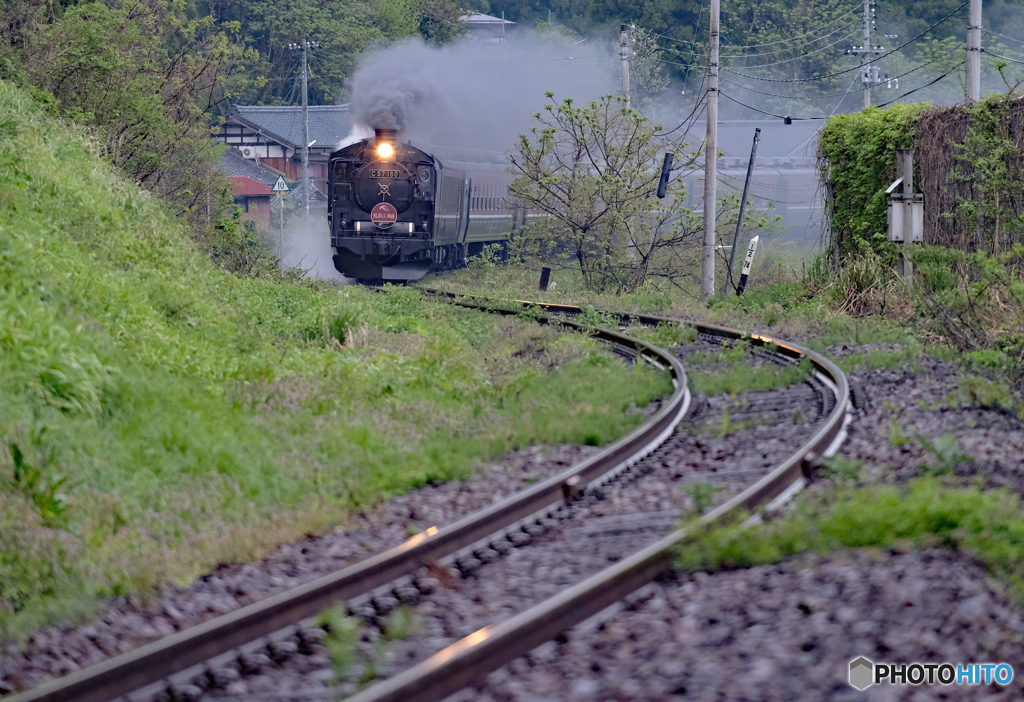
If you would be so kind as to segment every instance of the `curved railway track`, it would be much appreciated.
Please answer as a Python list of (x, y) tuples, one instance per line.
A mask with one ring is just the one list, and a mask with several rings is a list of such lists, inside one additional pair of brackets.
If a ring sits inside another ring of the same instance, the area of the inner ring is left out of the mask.
[[(651, 363), (671, 373), (675, 391), (646, 422), (629, 435), (558, 475), (440, 530), (431, 528), (391, 550), (324, 577), (7, 699), (11, 702), (139, 700), (188, 698), (201, 690), (187, 685), (188, 681), (216, 678), (212, 671), (245, 664), (254, 654), (280, 660), (313, 642), (304, 621), (336, 602), (363, 599), (367, 618), (400, 602), (417, 599), (416, 589), (431, 589), (412, 579), (425, 563), (455, 561), (464, 574), (539, 536), (556, 521), (570, 519), (578, 506), (631, 482), (692, 447), (674, 429), (692, 407), (692, 419), (719, 411), (704, 398), (691, 399), (683, 363), (674, 355), (614, 329), (595, 329), (572, 321), (582, 311), (576, 307), (536, 304), (539, 322), (564, 325), (611, 344), (614, 352)], [(440, 700), (595, 614), (669, 569), (674, 547), (687, 536), (686, 530), (671, 531), (671, 513), (646, 534), (666, 534), (641, 550), (619, 543), (616, 563), (503, 622), (481, 629), (424, 661), (350, 698), (356, 700)], [(744, 483), (731, 499), (703, 516), (699, 524), (711, 524), (742, 510), (753, 511), (771, 501), (784, 499), (801, 487), (806, 466), (841, 442), (850, 393), (844, 374), (827, 359), (798, 346), (713, 325), (689, 325), (696, 328), (699, 340), (688, 349), (700, 351), (748, 337), (758, 362), (787, 364), (807, 357), (815, 368), (808, 383), (750, 398), (746, 404), (724, 408), (735, 420), (777, 421), (813, 404), (816, 408), (798, 442), (748, 475), (730, 475), (727, 469), (717, 477)], [(523, 312), (465, 299), (452, 299), (453, 303), (508, 315)], [(633, 314), (621, 321), (645, 326), (678, 321)]]

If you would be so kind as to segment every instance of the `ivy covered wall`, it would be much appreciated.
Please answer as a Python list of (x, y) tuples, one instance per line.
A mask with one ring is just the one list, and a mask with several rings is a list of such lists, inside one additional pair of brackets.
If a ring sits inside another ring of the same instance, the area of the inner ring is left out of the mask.
[[(883, 248), (886, 242), (886, 189), (896, 178), (895, 149), (912, 147), (919, 117), (928, 109), (928, 105), (909, 105), (895, 105), (885, 110), (871, 107), (863, 111), (833, 117), (827, 122), (820, 135), (818, 147), (818, 165), (822, 181), (831, 197), (826, 198), (826, 215), (830, 228), (831, 242), (841, 256)], [(915, 167), (915, 180), (919, 177)]]
[(874, 108), (829, 119), (821, 134), (818, 149), (819, 172), (832, 197), (826, 207), (832, 245), (840, 256), (886, 249), (886, 188), (895, 178), (895, 149), (913, 147), (915, 151), (914, 189), (925, 194), (925, 221), (924, 242), (964, 251), (1003, 252), (1024, 240), (1024, 98), (1016, 94), (993, 94), (974, 105), (935, 107), (922, 104), (896, 105), (885, 110)]

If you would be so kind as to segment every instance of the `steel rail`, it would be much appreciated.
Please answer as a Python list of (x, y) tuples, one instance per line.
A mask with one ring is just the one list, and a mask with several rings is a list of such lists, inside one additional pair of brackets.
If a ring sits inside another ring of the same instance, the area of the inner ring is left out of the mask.
[[(766, 475), (741, 493), (701, 518), (694, 528), (677, 530), (648, 547), (502, 623), (480, 629), (417, 665), (350, 698), (348, 702), (432, 702), (445, 699), (536, 647), (554, 638), (670, 570), (676, 548), (692, 533), (755, 509), (772, 498), (792, 494), (810, 462), (838, 446), (842, 439), (850, 398), (849, 386), (845, 374), (830, 360), (806, 348), (760, 335), (749, 335), (756, 345), (775, 345), (780, 353), (793, 358), (808, 358), (819, 372), (829, 380), (837, 401), (826, 421), (812, 437)], [(738, 331), (715, 325), (691, 324), (700, 332), (726, 338), (740, 338), (746, 336)], [(581, 313), (581, 309), (573, 306), (532, 303), (545, 309)], [(642, 322), (681, 322), (669, 318), (641, 315), (628, 315)]]
[[(675, 387), (671, 396), (651, 419), (597, 454), (544, 481), (443, 528), (432, 528), (385, 552), (292, 589), (81, 670), (2, 700), (6, 702), (106, 702), (126, 695), (309, 618), (333, 604), (360, 596), (410, 573), (428, 562), (439, 560), (563, 501), (570, 488), (577, 489), (619, 467), (636, 461), (665, 440), (688, 410), (690, 399), (685, 369), (671, 353), (613, 330), (591, 329), (567, 320), (541, 317), (538, 322), (557, 324), (636, 349), (638, 355), (670, 373)], [(515, 312), (491, 309), (477, 303), (469, 306), (510, 315)]]

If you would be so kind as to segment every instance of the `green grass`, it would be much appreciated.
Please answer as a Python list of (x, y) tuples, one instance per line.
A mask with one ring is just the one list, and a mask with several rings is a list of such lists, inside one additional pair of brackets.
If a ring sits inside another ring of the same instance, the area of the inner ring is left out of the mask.
[(189, 234), (155, 199), (123, 180), (99, 158), (100, 149), (73, 127), (45, 116), (24, 94), (0, 83), (0, 463), (0, 635), (19, 636), (41, 623), (89, 613), (104, 596), (148, 593), (168, 582), (183, 584), (219, 563), (259, 557), (275, 544), (343, 522), (347, 512), (433, 481), (465, 478), (479, 462), (511, 448), (544, 442), (605, 443), (641, 421), (630, 409), (670, 390), (665, 374), (625, 366), (579, 335), (563, 335), (535, 324), (423, 301), (415, 289), (370, 290), (289, 280), (242, 278), (223, 272), (189, 240)]
[(983, 491), (971, 488), (947, 489), (937, 478), (927, 476), (902, 487), (875, 486), (837, 492), (835, 501), (827, 506), (802, 503), (792, 517), (740, 530), (734, 526), (721, 527), (699, 534), (679, 549), (676, 564), (689, 571), (714, 571), (776, 562), (804, 552), (828, 553), (845, 548), (899, 549), (940, 546), (958, 549), (977, 559), (992, 573), (1010, 583), (1016, 600), (1024, 603), (1024, 522), (1020, 498), (1006, 490)]
[(780, 387), (784, 387), (803, 382), (808, 378), (813, 370), (813, 366), (809, 359), (802, 359), (799, 364), (777, 367), (773, 364), (755, 368), (737, 362), (722, 370), (687, 374), (691, 390), (711, 396), (726, 393), (734, 395), (743, 391), (769, 390)]

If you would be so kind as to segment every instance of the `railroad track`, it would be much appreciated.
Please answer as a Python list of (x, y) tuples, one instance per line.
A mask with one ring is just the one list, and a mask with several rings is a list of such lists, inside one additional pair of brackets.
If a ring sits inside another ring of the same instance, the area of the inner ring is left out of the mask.
[[(674, 355), (613, 329), (592, 329), (573, 321), (580, 308), (538, 304), (541, 322), (562, 324), (611, 344), (615, 352), (663, 368), (672, 375), (675, 391), (641, 427), (587, 460), (504, 501), (439, 530), (433, 528), (384, 553), (327, 576), (8, 699), (12, 702), (81, 700), (91, 702), (112, 700), (189, 699), (204, 691), (192, 683), (203, 679), (216, 688), (219, 673), (286, 659), (300, 649), (314, 646), (318, 633), (303, 622), (341, 600), (362, 602), (353, 612), (370, 619), (430, 591), (437, 584), (412, 579), (425, 563), (454, 561), (465, 576), (514, 548), (539, 539), (556, 523), (578, 521), (569, 529), (599, 530), (599, 535), (641, 533), (657, 541), (638, 551), (632, 539), (605, 539), (601, 554), (616, 563), (502, 623), (477, 631), (419, 664), (355, 696), (353, 700), (440, 700), (568, 629), (669, 569), (673, 549), (687, 534), (671, 530), (679, 515), (668, 510), (642, 523), (582, 524), (581, 510), (603, 494), (666, 465), (668, 457), (687, 451), (686, 438), (674, 430), (693, 405), (694, 417), (712, 417), (719, 409), (703, 397), (692, 403), (682, 362)], [(794, 451), (791, 446), (752, 475), (720, 475), (727, 481), (744, 483), (742, 491), (700, 519), (703, 525), (718, 521), (742, 509), (752, 510), (772, 500), (783, 499), (801, 487), (806, 466), (841, 441), (849, 393), (844, 374), (829, 361), (797, 346), (753, 335), (749, 340), (756, 361), (783, 364), (807, 357), (816, 369), (806, 386), (754, 398), (743, 406), (724, 407), (738, 421), (783, 415), (811, 400), (817, 409)], [(744, 336), (738, 331), (707, 325), (694, 325), (699, 334), (696, 350), (734, 342)], [(457, 298), (454, 303), (513, 315), (521, 309), (494, 310), (491, 304)], [(629, 316), (630, 324), (653, 325), (675, 321), (651, 316)]]

